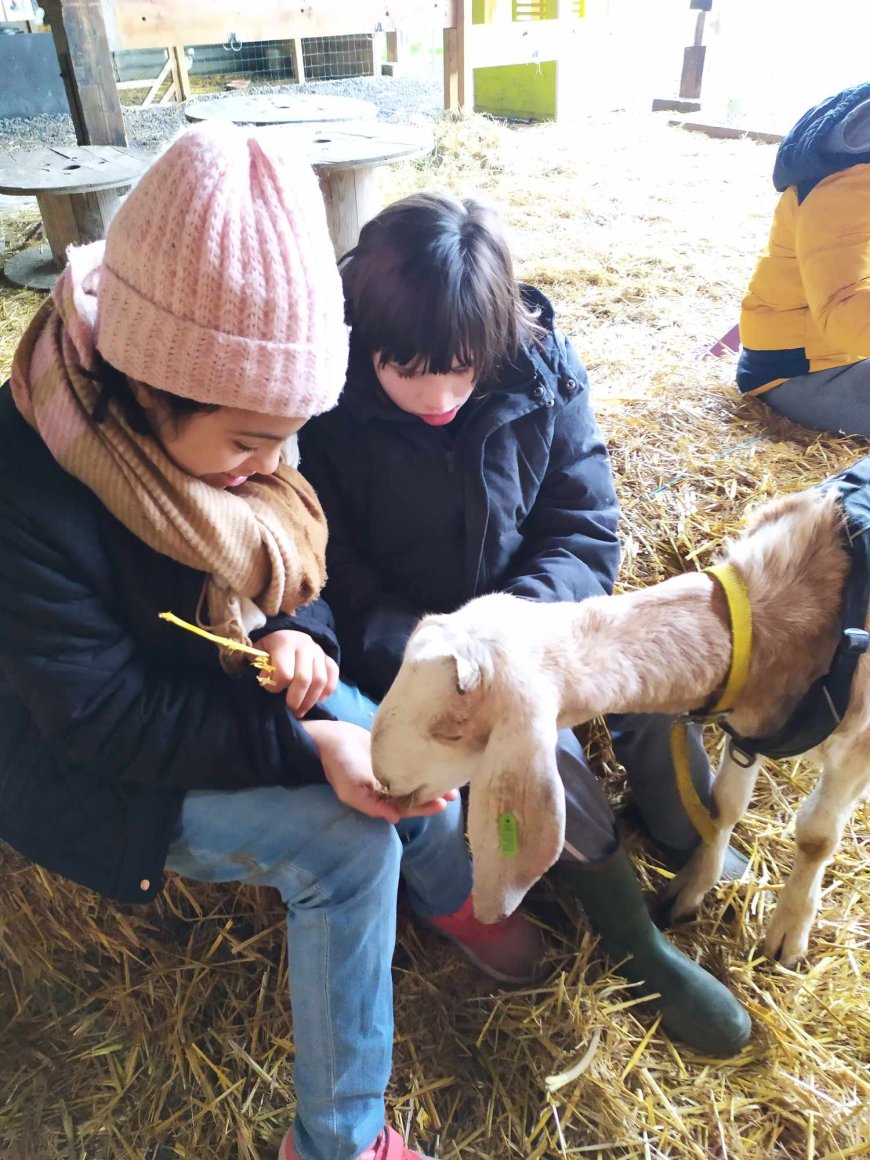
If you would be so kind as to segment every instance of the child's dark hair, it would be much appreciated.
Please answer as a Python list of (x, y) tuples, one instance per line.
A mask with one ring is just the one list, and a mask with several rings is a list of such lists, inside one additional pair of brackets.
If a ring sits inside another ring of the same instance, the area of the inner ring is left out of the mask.
[[(99, 392), (91, 417), (94, 422), (100, 423), (105, 420), (110, 404), (114, 403), (132, 431), (140, 435), (153, 435), (153, 429), (146, 412), (135, 396), (126, 376), (96, 353), (96, 365), (88, 377), (98, 385)], [(203, 403), (156, 388), (149, 388), (153, 394), (164, 406), (173, 423), (179, 424), (192, 414), (211, 412), (218, 409), (218, 405)]]
[(478, 384), (485, 385), (500, 364), (514, 360), (522, 343), (534, 342), (543, 334), (532, 311), (525, 306), (514, 278), (513, 264), (498, 214), (471, 198), (461, 202), (449, 196), (428, 193), (410, 196), (387, 207), (363, 227), (356, 247), (343, 258), (340, 265), (353, 344), (378, 353), (380, 364), (394, 363), (427, 373), (446, 373), (457, 366), (474, 368)]

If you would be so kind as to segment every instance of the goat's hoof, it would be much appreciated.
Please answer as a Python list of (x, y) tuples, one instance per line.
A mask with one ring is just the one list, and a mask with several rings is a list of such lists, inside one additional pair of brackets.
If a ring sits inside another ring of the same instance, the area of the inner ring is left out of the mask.
[(684, 901), (681, 905), (680, 895), (670, 897), (665, 894), (659, 902), (655, 911), (656, 925), (661, 929), (667, 929), (694, 920), (697, 916), (701, 904), (687, 905)]
[(767, 957), (789, 969), (794, 969), (800, 960), (806, 958), (809, 938), (809, 925), (800, 923), (786, 923), (774, 913), (768, 928), (765, 940), (765, 952)]
[(768, 936), (765, 941), (765, 952), (768, 958), (789, 969), (795, 969), (800, 961), (806, 958), (807, 950), (807, 940), (795, 939), (787, 932), (780, 936), (774, 937)]
[(707, 891), (700, 892), (694, 888), (685, 887), (677, 892), (666, 892), (663, 898), (663, 903), (667, 908), (669, 924), (674, 925), (693, 920), (697, 916)]

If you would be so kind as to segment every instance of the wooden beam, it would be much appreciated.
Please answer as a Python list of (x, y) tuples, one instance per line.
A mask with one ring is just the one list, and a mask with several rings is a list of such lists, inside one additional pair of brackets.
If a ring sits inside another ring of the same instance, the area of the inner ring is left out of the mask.
[(386, 61), (389, 63), (399, 63), (400, 57), (401, 47), (407, 44), (407, 36), (397, 31), (388, 31), (386, 34)]
[(112, 60), (100, 0), (43, 0), (46, 21), (50, 24), (77, 138), (79, 145), (111, 145), (126, 146), (127, 141), (123, 115), (116, 87)]
[(303, 41), (301, 37), (295, 37), (290, 40), (291, 48), (291, 54), (294, 72), (294, 76), (296, 83), (301, 84), (305, 82), (305, 70), (303, 50)]
[(378, 0), (323, 0), (303, 5), (296, 0), (211, 0), (207, 3), (174, 4), (167, 0), (104, 0), (109, 24), (113, 31), (112, 49), (160, 47), (175, 43), (198, 44), (225, 43), (229, 32), (234, 32), (243, 41), (338, 35), (369, 31), (379, 24), (387, 31), (408, 27), (455, 27), (457, 6), (462, 0), (395, 0), (391, 3)]
[(473, 108), (474, 97), (473, 86), (473, 74), (468, 43), (471, 28), (472, 0), (455, 0), (455, 26), (444, 29), (443, 39), (444, 57), (444, 104), (446, 109), (457, 110), (467, 107)]
[(693, 45), (684, 49), (683, 65), (680, 82), (679, 94), (680, 98), (699, 99), (701, 95), (706, 49), (703, 43), (703, 38), (706, 14), (706, 10), (702, 9), (698, 11)]
[(184, 44), (175, 44), (169, 47), (169, 58), (172, 70), (174, 88), (177, 102), (181, 103), (189, 99), (191, 94), (186, 54)]
[(758, 130), (742, 128), (737, 126), (712, 123), (704, 123), (674, 119), (668, 121), (668, 125), (690, 131), (698, 132), (714, 138), (733, 139), (747, 139), (770, 143), (778, 143), (782, 141), (782, 134)]
[(392, 76), (403, 75), (407, 68), (410, 55), (409, 37), (406, 30), (386, 31), (386, 59), (381, 68), (382, 73)]
[(167, 57), (159, 74), (152, 82), (148, 91), (142, 103), (143, 107), (149, 106), (154, 102), (160, 89), (167, 78), (172, 67), (171, 59)]
[(684, 49), (684, 56), (680, 82), (679, 94), (680, 98), (698, 100), (701, 95), (706, 50), (705, 46), (692, 46)]

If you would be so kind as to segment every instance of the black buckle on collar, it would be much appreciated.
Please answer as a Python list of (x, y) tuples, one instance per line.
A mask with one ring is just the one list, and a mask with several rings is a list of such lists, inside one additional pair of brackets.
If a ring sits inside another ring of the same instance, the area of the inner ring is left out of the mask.
[(855, 628), (844, 628), (840, 644), (840, 650), (847, 655), (860, 655), (866, 653), (870, 647), (870, 634), (863, 629)]
[(750, 769), (755, 763), (758, 757), (757, 753), (745, 748), (737, 743), (733, 737), (729, 736), (727, 743), (731, 760), (740, 768), (745, 769)]

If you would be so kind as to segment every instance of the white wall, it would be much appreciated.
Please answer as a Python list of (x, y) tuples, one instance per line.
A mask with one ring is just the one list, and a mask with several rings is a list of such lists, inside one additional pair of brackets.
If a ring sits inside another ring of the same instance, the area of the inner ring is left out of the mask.
[[(708, 47), (703, 84), (704, 113), (740, 112), (747, 119), (761, 118), (757, 128), (787, 128), (808, 106), (848, 85), (870, 80), (870, 0), (713, 0), (713, 10), (707, 14), (704, 40)], [(587, 0), (583, 27), (581, 100), (588, 109), (624, 107), (648, 108), (652, 97), (677, 96), (684, 48), (693, 42), (697, 12), (689, 9), (689, 0)]]
[(738, 107), (747, 115), (756, 113), (777, 119), (781, 128), (787, 128), (811, 105), (843, 88), (870, 79), (870, 5), (864, 0), (749, 0), (714, 0), (703, 90), (705, 104)]

